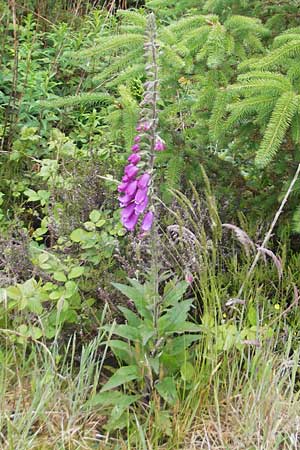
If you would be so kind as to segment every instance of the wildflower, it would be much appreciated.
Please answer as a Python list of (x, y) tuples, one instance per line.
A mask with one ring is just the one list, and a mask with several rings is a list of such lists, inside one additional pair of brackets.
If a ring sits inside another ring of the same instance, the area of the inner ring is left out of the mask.
[(134, 141), (134, 143), (138, 144), (141, 140), (141, 136), (140, 135), (136, 135), (138, 136), (135, 136)]
[(189, 271), (188, 273), (186, 273), (185, 277), (185, 281), (190, 284), (194, 281), (194, 277), (193, 276)]
[(132, 201), (134, 199), (134, 195), (129, 195), (127, 194), (122, 197), (119, 197), (120, 205), (122, 207), (128, 206)]
[(141, 122), (137, 125), (136, 130), (139, 131), (149, 131), (151, 127), (150, 123), (146, 121), (145, 122)]
[(152, 211), (150, 211), (145, 214), (145, 215), (141, 225), (141, 229), (144, 231), (149, 231), (151, 228), (153, 223), (154, 217), (154, 215)]
[(125, 167), (125, 174), (129, 179), (133, 179), (137, 174), (139, 170), (134, 164), (130, 164)]
[(117, 188), (119, 192), (125, 192), (126, 188), (127, 190), (128, 182), (122, 182), (122, 184), (121, 182), (119, 186), (118, 184), (118, 188)]
[(134, 203), (135, 205), (135, 212), (136, 214), (140, 214), (144, 212), (148, 205), (149, 199), (148, 195), (146, 195), (141, 203), (138, 204)]
[(138, 205), (142, 203), (145, 199), (146, 195), (147, 196), (148, 189), (147, 187), (145, 188), (139, 188), (136, 193), (135, 198), (135, 203)]
[(155, 143), (154, 150), (159, 151), (164, 151), (166, 147), (164, 141), (162, 139), (158, 138), (157, 139)]
[(138, 187), (142, 189), (148, 186), (149, 182), (150, 182), (150, 178), (151, 178), (149, 173), (145, 172), (147, 173), (145, 173), (139, 178), (138, 183)]
[(137, 143), (135, 144), (131, 147), (131, 149), (133, 152), (137, 152), (140, 151), (140, 147)]
[(130, 216), (126, 218), (122, 218), (122, 222), (123, 224), (129, 231), (133, 231), (137, 223), (139, 216), (140, 215), (137, 215), (133, 212)]
[(125, 193), (130, 196), (132, 196), (136, 193), (137, 189), (137, 183), (139, 183), (135, 180), (129, 183), (128, 184), (127, 189), (126, 187)]
[(141, 156), (135, 153), (133, 154), (132, 154), (128, 157), (128, 161), (133, 164), (135, 165), (141, 160)]

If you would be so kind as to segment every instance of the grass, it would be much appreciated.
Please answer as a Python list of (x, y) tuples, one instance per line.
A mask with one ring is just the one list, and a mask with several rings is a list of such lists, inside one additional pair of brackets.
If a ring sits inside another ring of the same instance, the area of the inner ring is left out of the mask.
[[(130, 410), (128, 432), (108, 434), (104, 429), (106, 418), (103, 409), (87, 407), (87, 400), (93, 396), (101, 379), (100, 367), (102, 362), (98, 357), (99, 336), (82, 352), (75, 371), (73, 360), (63, 363), (60, 371), (55, 374), (49, 360), (33, 345), (27, 358), (16, 358), (19, 351), (14, 345), (8, 352), (6, 364), (1, 364), (1, 405), (0, 410), (1, 450), (48, 449), (187, 449), (210, 449), (261, 450), (298, 449), (300, 442), (300, 400), (297, 391), (297, 379), (299, 352), (289, 357), (290, 349), (289, 345), (285, 354), (276, 354), (270, 349), (247, 350), (241, 353), (235, 350), (212, 361), (208, 357), (198, 366), (192, 388), (169, 413), (164, 415), (150, 406), (146, 416), (141, 404)], [(169, 428), (169, 433), (163, 433)]]
[[(136, 450), (244, 450), (296, 450), (300, 448), (299, 334), (297, 330), (299, 321), (298, 291), (299, 279), (299, 256), (288, 257), (287, 244), (280, 246), (276, 256), (280, 256), (282, 275), (280, 279), (273, 261), (258, 261), (251, 278), (247, 278), (254, 256), (238, 248), (230, 234), (225, 234), (225, 244), (211, 231), (211, 239), (207, 239), (197, 212), (199, 208), (190, 208), (191, 217), (183, 207), (185, 217), (180, 218), (176, 209), (177, 223), (189, 230), (195, 258), (201, 263), (192, 268), (194, 279), (190, 293), (195, 296), (195, 316), (202, 325), (203, 337), (195, 347), (187, 352), (187, 361), (191, 358), (194, 370), (192, 379), (176, 378), (179, 398), (175, 405), (168, 405), (154, 394), (150, 401), (140, 400), (128, 407), (122, 425), (118, 425), (118, 403), (112, 411), (105, 404), (93, 401), (112, 370), (107, 365), (107, 335), (99, 329), (99, 334), (78, 352), (77, 335), (72, 335), (64, 347), (31, 340), (16, 342), (19, 334), (1, 332), (5, 345), (1, 354), (0, 381), (0, 444), (2, 450), (75, 450), (79, 449)], [(181, 231), (174, 247), (169, 245), (180, 270), (185, 266)], [(225, 304), (237, 292), (242, 284), (244, 288), (241, 303)], [(127, 383), (126, 394), (140, 394), (137, 384)], [(107, 427), (112, 413), (117, 419), (112, 429)], [(170, 244), (169, 237), (165, 236), (166, 245)], [(104, 311), (101, 323), (106, 323)]]

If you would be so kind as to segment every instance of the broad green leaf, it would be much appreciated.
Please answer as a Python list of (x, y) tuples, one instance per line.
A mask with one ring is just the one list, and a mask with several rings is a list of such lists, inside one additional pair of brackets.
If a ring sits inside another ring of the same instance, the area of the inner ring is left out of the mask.
[(33, 201), (31, 202), (38, 201), (40, 200), (40, 197), (37, 192), (31, 189), (28, 189), (24, 191), (24, 195), (25, 195), (28, 197), (28, 201)]
[(102, 327), (107, 331), (111, 331), (111, 328), (113, 334), (124, 338), (129, 340), (136, 341), (141, 339), (141, 337), (139, 331), (136, 327), (129, 326), (129, 325), (122, 324), (120, 325), (114, 325), (113, 328), (109, 325)]
[(41, 304), (40, 298), (36, 297), (38, 296), (32, 296), (34, 297), (29, 297), (27, 300), (27, 306), (30, 311), (36, 314), (40, 314), (43, 312), (43, 308)]
[(67, 281), (65, 284), (65, 291), (64, 295), (66, 298), (70, 298), (77, 290), (77, 284), (73, 281)]
[(178, 396), (174, 379), (171, 377), (167, 377), (155, 385), (155, 387), (158, 392), (165, 401), (171, 405), (174, 405), (178, 400)]
[(123, 314), (128, 323), (128, 325), (135, 327), (138, 327), (141, 323), (141, 319), (132, 311), (125, 307), (119, 306), (118, 308)]
[(41, 338), (43, 334), (42, 330), (39, 327), (33, 326), (29, 328), (29, 333), (32, 338), (37, 340), (37, 339)]
[(9, 286), (6, 290), (8, 298), (12, 299), (13, 300), (18, 300), (22, 297), (22, 293), (19, 287), (17, 286)]
[(186, 350), (188, 347), (201, 338), (201, 335), (184, 335), (182, 336), (178, 336), (174, 338), (170, 339), (166, 346), (165, 352), (169, 354), (170, 355), (176, 355)]
[(109, 406), (119, 405), (122, 407), (127, 407), (136, 401), (142, 396), (138, 395), (127, 395), (122, 393), (118, 391), (108, 391), (106, 392), (97, 393), (95, 396), (88, 400), (85, 406), (100, 406), (104, 407)]
[(112, 339), (109, 341), (109, 345), (116, 357), (128, 364), (132, 364), (134, 356), (133, 357), (134, 348), (131, 347), (129, 343), (123, 341)]
[(95, 223), (99, 221), (101, 217), (101, 213), (97, 210), (93, 210), (90, 214), (89, 217), (92, 222)]
[(192, 305), (193, 300), (186, 300), (181, 302), (174, 306), (163, 315), (158, 321), (158, 325), (160, 332), (168, 332), (172, 331), (176, 332), (176, 327), (183, 324), (186, 320), (188, 312)]
[(77, 229), (76, 229), (70, 234), (70, 238), (72, 241), (77, 243), (86, 241), (90, 236), (90, 233), (80, 228)]
[(72, 268), (68, 275), (68, 279), (74, 279), (80, 277), (84, 272), (85, 268), (81, 266), (77, 266)]
[(175, 305), (183, 296), (189, 286), (189, 283), (182, 281), (178, 283), (174, 286), (174, 284), (171, 280), (165, 287), (164, 298), (163, 302), (164, 306), (168, 306)]
[(137, 366), (133, 365), (130, 366), (127, 366), (119, 368), (111, 377), (108, 381), (102, 388), (100, 392), (104, 392), (124, 384), (137, 379), (141, 377), (140, 372)]
[(113, 286), (125, 295), (125, 296), (133, 301), (139, 314), (143, 317), (146, 318), (151, 318), (151, 314), (149, 310), (147, 308), (147, 302), (145, 297), (137, 288), (130, 286), (122, 284), (116, 283), (112, 283)]
[(187, 361), (182, 365), (180, 370), (181, 376), (184, 381), (190, 381), (194, 378), (195, 372), (194, 366), (189, 362)]
[(67, 281), (67, 277), (66, 276), (63, 272), (54, 272), (53, 277), (56, 281), (62, 282), (66, 282)]

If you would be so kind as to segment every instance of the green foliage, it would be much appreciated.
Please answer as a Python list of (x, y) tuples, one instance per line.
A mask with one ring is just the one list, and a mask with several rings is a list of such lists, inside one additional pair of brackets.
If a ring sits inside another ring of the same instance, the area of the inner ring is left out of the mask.
[[(193, 379), (194, 373), (187, 358), (187, 349), (200, 338), (200, 327), (188, 320), (188, 314), (194, 300), (183, 300), (182, 298), (188, 287), (188, 283), (184, 282), (168, 281), (165, 285), (163, 295), (156, 298), (154, 279), (151, 276), (148, 282), (141, 284), (134, 280), (130, 280), (130, 285), (114, 283), (114, 286), (133, 302), (136, 312), (123, 306), (119, 308), (127, 323), (120, 325), (104, 326), (110, 335), (119, 337), (116, 339), (111, 339), (108, 344), (120, 362), (125, 365), (116, 370), (112, 376), (102, 388), (101, 392), (105, 392), (120, 386), (126, 385), (134, 380), (140, 386), (139, 390), (152, 397), (155, 390), (169, 405), (174, 405), (178, 400), (177, 384), (176, 377), (180, 376), (188, 384)], [(126, 425), (125, 419), (122, 426)]]
[[(185, 447), (290, 449), (295, 443), (299, 406), (298, 389), (299, 331), (299, 246), (300, 220), (298, 179), (268, 249), (258, 249), (255, 243), (263, 241), (263, 231), (284, 196), (300, 160), (299, 58), (300, 46), (299, 6), (298, 1), (224, 0), (167, 0), (101, 2), (26, 0), (1, 4), (0, 136), (0, 391), (8, 400), (0, 404), (0, 448), (64, 448), (181, 448)], [(133, 142), (146, 79), (144, 51), (147, 14), (152, 9), (156, 15), (160, 86), (158, 99), (160, 134), (168, 149), (157, 154), (154, 177), (163, 199), (156, 209), (158, 235), (127, 235), (120, 222), (116, 189)], [(250, 278), (249, 271), (257, 250), (261, 256)], [(267, 425), (261, 420), (269, 410)]]

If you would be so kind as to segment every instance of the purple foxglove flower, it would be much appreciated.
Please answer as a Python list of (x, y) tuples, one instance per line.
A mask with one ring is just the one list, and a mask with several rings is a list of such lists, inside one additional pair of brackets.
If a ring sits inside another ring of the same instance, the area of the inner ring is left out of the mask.
[(121, 215), (122, 221), (126, 221), (132, 214), (135, 210), (135, 206), (136, 206), (134, 202), (133, 202), (128, 205), (129, 206), (124, 207), (121, 211)]
[(133, 164), (135, 165), (136, 164), (141, 160), (141, 156), (137, 154), (134, 153), (132, 154), (128, 157), (128, 161)]
[(129, 180), (128, 176), (126, 175), (122, 177), (122, 181), (125, 183), (127, 183)]
[(150, 178), (150, 174), (146, 173), (145, 173), (139, 178), (138, 183), (138, 187), (142, 189), (148, 186), (151, 176)]
[(193, 276), (189, 271), (188, 273), (186, 273), (185, 277), (185, 281), (190, 284), (194, 281), (194, 277)]
[(128, 185), (128, 183), (126, 182), (122, 182), (119, 186), (118, 184), (118, 188), (117, 188), (119, 192), (125, 192)]
[(131, 147), (132, 152), (138, 152), (140, 149), (139, 143), (138, 145), (137, 143), (135, 144)]
[(132, 196), (136, 193), (137, 187), (137, 181), (135, 180), (130, 182), (129, 182), (125, 191), (127, 195)]
[(137, 174), (139, 170), (140, 169), (135, 166), (136, 165), (130, 164), (125, 167), (125, 174), (129, 179), (133, 179)]
[(151, 126), (149, 122), (142, 122), (138, 124), (136, 128), (137, 131), (149, 131), (151, 127)]
[(136, 205), (136, 202), (135, 205), (135, 212), (136, 214), (140, 214), (144, 212), (148, 205), (148, 203), (149, 199), (147, 195), (146, 195), (144, 199), (140, 204)]
[(134, 213), (133, 213), (127, 218), (122, 219), (122, 222), (126, 229), (130, 231), (133, 231), (137, 223), (139, 216)]
[(135, 198), (134, 200), (137, 205), (141, 204), (145, 199), (146, 195), (147, 197), (148, 188), (146, 187), (147, 188), (138, 189), (136, 193)]
[(127, 194), (122, 197), (119, 197), (120, 205), (121, 207), (125, 207), (129, 205), (129, 203), (131, 203), (134, 198), (134, 195), (129, 195)]
[(158, 138), (155, 143), (154, 150), (159, 151), (164, 151), (166, 147), (164, 142), (159, 138)]
[(139, 135), (135, 136), (134, 141), (137, 145), (141, 140), (141, 137), (142, 136)]
[(154, 217), (154, 215), (152, 211), (150, 211), (146, 213), (144, 217), (141, 225), (141, 229), (144, 231), (149, 231), (151, 228), (153, 223)]
[(143, 131), (149, 131), (151, 127), (150, 123), (148, 122), (144, 122), (142, 126), (143, 126)]

